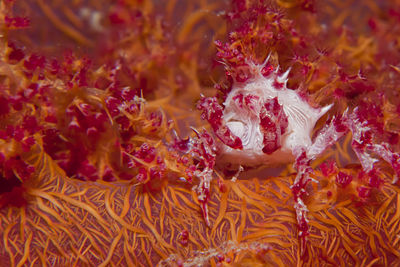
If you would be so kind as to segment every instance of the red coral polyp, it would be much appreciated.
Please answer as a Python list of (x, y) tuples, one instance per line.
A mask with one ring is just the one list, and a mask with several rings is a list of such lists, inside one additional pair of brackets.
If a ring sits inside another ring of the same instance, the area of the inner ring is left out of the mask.
[(5, 16), (4, 20), (6, 28), (11, 28), (16, 29), (25, 28), (30, 26), (30, 19), (26, 17), (11, 17)]
[(343, 172), (339, 172), (336, 177), (336, 182), (340, 187), (344, 188), (348, 186), (351, 182), (353, 179), (354, 178), (350, 175)]

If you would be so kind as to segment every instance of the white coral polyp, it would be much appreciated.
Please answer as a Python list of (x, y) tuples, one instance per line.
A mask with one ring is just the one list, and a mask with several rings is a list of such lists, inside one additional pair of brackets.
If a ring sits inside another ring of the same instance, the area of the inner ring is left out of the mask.
[[(235, 165), (251, 166), (262, 165), (273, 165), (291, 162), (295, 159), (293, 152), (297, 147), (310, 147), (312, 143), (311, 138), (311, 133), (318, 119), (326, 113), (331, 106), (327, 106), (322, 108), (313, 108), (304, 100), (299, 96), (297, 92), (286, 87), (288, 71), (279, 77), (276, 70), (266, 77), (263, 76), (261, 71), (265, 64), (261, 65), (250, 64), (254, 77), (243, 83), (235, 82), (224, 103), (225, 109), (224, 108), (223, 118), (227, 125), (234, 135), (238, 136), (242, 140), (243, 150), (234, 149), (222, 144), (219, 152), (219, 162)], [(277, 97), (279, 103), (288, 119), (288, 126), (286, 130), (280, 138), (280, 148), (271, 154), (267, 154), (262, 151), (263, 147), (263, 134), (261, 130), (259, 113), (262, 107), (265, 102)], [(251, 100), (244, 104), (238, 100), (240, 97), (245, 98), (247, 97)], [(284, 84), (281, 88), (274, 87), (274, 81)]]

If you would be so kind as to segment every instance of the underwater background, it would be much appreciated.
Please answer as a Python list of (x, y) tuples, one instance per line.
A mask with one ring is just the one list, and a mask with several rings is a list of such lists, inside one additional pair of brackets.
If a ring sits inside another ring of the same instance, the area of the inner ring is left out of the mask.
[[(400, 172), (399, 140), (400, 126), (400, 1), (340, 0), (258, 0), (195, 1), (173, 0), (64, 1), (60, 0), (2, 0), (0, 4), (0, 266), (400, 266), (400, 202), (398, 176)], [(217, 115), (232, 87), (253, 79), (247, 63), (262, 64), (268, 59), (269, 69), (281, 74), (290, 69), (286, 84), (314, 108), (333, 105), (317, 122), (312, 133), (313, 141), (331, 124), (335, 130), (322, 153), (304, 163), (297, 158), (296, 162), (268, 165), (233, 167), (220, 163), (218, 147), (229, 142), (219, 131), (223, 124)], [(309, 178), (297, 189), (295, 180), (304, 168)], [(201, 107), (203, 97), (215, 100), (214, 106)], [(306, 210), (299, 211), (298, 200), (305, 204)]]

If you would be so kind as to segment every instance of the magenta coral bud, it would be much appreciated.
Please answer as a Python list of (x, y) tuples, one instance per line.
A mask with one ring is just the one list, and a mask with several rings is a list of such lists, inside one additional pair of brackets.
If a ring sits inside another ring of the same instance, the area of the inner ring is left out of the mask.
[(261, 74), (265, 77), (267, 77), (273, 73), (274, 69), (272, 65), (268, 64), (266, 64), (261, 70)]
[(6, 28), (24, 28), (29, 27), (30, 23), (30, 22), (29, 18), (25, 17), (11, 17), (5, 16), (4, 20)]
[(323, 175), (327, 177), (328, 176), (334, 174), (337, 170), (336, 162), (332, 160), (330, 160), (330, 161), (322, 163), (320, 166), (321, 171)]
[(363, 199), (368, 198), (370, 197), (371, 193), (371, 189), (367, 187), (363, 186), (361, 186), (357, 188), (358, 194), (359, 197)]
[(76, 117), (74, 116), (68, 126), (69, 129), (78, 130), (80, 129), (80, 125)]
[(336, 183), (343, 188), (344, 188), (350, 184), (353, 178), (352, 176), (343, 172), (339, 172), (336, 177)]

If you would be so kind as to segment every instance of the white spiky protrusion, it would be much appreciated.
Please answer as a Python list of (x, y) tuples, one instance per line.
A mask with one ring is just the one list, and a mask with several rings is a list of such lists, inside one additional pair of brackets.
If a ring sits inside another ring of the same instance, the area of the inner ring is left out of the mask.
[(285, 87), (288, 79), (288, 76), (290, 72), (291, 68), (290, 67), (287, 71), (280, 76), (277, 77), (278, 82), (285, 83)]
[[(248, 63), (253, 72), (253, 77), (244, 83), (235, 83), (224, 104), (225, 107), (223, 117), (227, 125), (234, 135), (238, 136), (242, 140), (243, 146), (243, 150), (236, 150), (221, 144), (220, 151), (219, 162), (223, 162), (235, 165), (255, 166), (256, 165), (272, 165), (285, 163), (293, 161), (294, 157), (292, 152), (296, 147), (301, 146), (307, 148), (312, 144), (310, 135), (318, 119), (322, 116), (330, 109), (331, 105), (320, 108), (314, 108), (295, 91), (286, 87), (286, 85), (290, 69), (281, 75), (278, 75), (278, 68), (266, 77), (262, 76), (262, 70), (268, 62), (270, 56), (269, 55), (263, 64), (259, 65), (252, 63)], [(284, 112), (288, 119), (288, 126), (286, 131), (281, 137), (281, 148), (271, 154), (266, 154), (262, 152), (263, 144), (263, 134), (260, 128), (260, 110), (265, 102), (276, 97)], [(237, 100), (238, 96), (253, 96), (251, 106), (240, 103)], [(284, 85), (280, 88), (274, 87), (275, 81)]]

